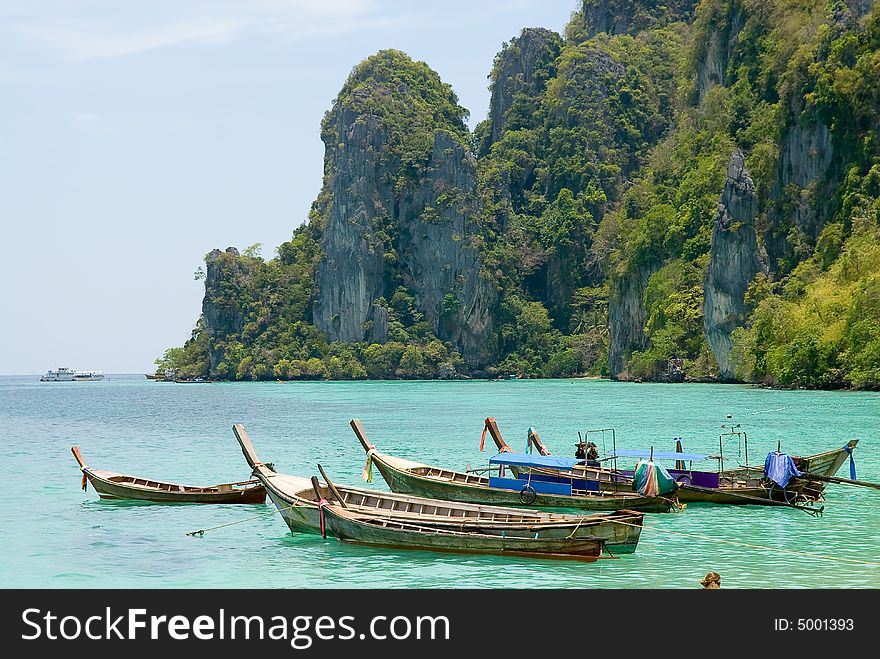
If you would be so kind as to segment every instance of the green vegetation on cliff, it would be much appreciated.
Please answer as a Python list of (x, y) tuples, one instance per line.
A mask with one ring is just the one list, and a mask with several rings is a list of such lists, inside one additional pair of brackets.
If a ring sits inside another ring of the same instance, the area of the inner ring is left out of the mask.
[[(594, 243), (601, 220), (618, 203), (626, 180), (639, 168), (653, 144), (665, 133), (673, 116), (672, 100), (677, 82), (676, 71), (683, 55), (681, 25), (649, 34), (608, 36), (604, 34), (564, 49), (554, 64), (555, 76), (547, 82), (537, 102), (527, 103), (521, 98), (511, 105), (515, 120), (488, 149), (481, 162), (486, 268), (509, 300), (500, 308), (502, 368), (526, 375), (607, 374), (608, 341), (607, 320), (608, 293)], [(524, 308), (536, 315), (539, 306), (549, 318), (542, 342), (522, 339), (519, 316)], [(521, 48), (530, 35), (525, 33), (507, 48)], [(495, 77), (503, 76), (504, 53), (496, 63)], [(534, 107), (531, 116), (523, 116), (522, 107)], [(476, 134), (488, 131), (480, 125)]]
[(799, 48), (801, 83), (808, 91), (804, 96), (804, 112), (813, 112), (832, 132), (835, 157), (833, 198), (820, 202), (824, 207), (823, 227), (816, 240), (808, 242), (809, 256), (793, 267), (790, 274), (777, 280), (757, 279), (750, 291), (755, 309), (747, 326), (734, 332), (740, 378), (790, 386), (823, 387), (880, 387), (880, 186), (880, 126), (876, 123), (880, 102), (880, 9), (875, 5), (858, 29), (846, 29), (853, 19), (842, 2), (828, 7), (829, 21), (821, 26), (814, 41)]
[[(313, 312), (319, 292), (315, 274), (324, 256), (324, 233), (334, 205), (354, 204), (349, 198), (334, 199), (332, 181), (338, 167), (345, 166), (347, 135), (340, 134), (340, 126), (354, 126), (376, 141), (376, 163), (390, 178), (389, 189), (404, 189), (425, 173), (434, 145), (434, 133), (439, 130), (461, 145), (469, 144), (469, 132), (464, 122), (467, 115), (450, 87), (423, 62), (415, 62), (399, 51), (385, 50), (356, 65), (322, 124), (322, 138), (329, 149), (325, 164), (325, 188), (314, 203), (308, 222), (295, 230), (292, 240), (279, 246), (276, 258), (265, 261), (253, 247), (240, 254), (234, 249), (208, 253), (202, 317), (185, 347), (169, 349), (156, 366), (173, 369), (182, 377), (204, 377), (241, 380), (292, 379), (428, 378), (457, 376), (463, 360), (451, 344), (439, 341), (401, 276), (398, 248), (400, 227), (388, 213), (375, 213), (364, 237), (382, 265), (381, 277), (389, 295), (372, 300), (385, 324), (381, 342), (333, 342), (315, 326)], [(456, 301), (452, 293), (444, 309), (453, 315)], [(444, 194), (452, 205), (453, 189)]]
[[(682, 358), (686, 377), (700, 379), (720, 376), (704, 327), (704, 305), (717, 302), (706, 298), (706, 272), (712, 256), (712, 235), (728, 160), (736, 147), (745, 152), (748, 171), (754, 181), (759, 260), (763, 266), (745, 297), (746, 313), (734, 335), (733, 359), (737, 379), (790, 386), (825, 387), (878, 387), (877, 306), (871, 293), (876, 284), (877, 211), (871, 181), (880, 153), (877, 142), (877, 8), (861, 19), (857, 3), (834, 2), (824, 6), (798, 1), (703, 0), (688, 38), (689, 54), (678, 83), (679, 113), (674, 125), (654, 149), (617, 206), (605, 216), (594, 240), (594, 251), (612, 290), (624, 291), (642, 314), (630, 314), (642, 331), (625, 334), (610, 350), (620, 352), (617, 376), (644, 379), (663, 378), (670, 360)], [(862, 271), (842, 263), (864, 263)]]
[(383, 50), (360, 63), (352, 71), (322, 123), (322, 138), (326, 144), (344, 144), (345, 136), (338, 133), (338, 113), (346, 113), (356, 117), (371, 117), (379, 119), (388, 138), (383, 144), (382, 160), (396, 159), (400, 164), (396, 174), (402, 179), (397, 183), (404, 185), (406, 177), (415, 177), (425, 166), (433, 144), (434, 132), (439, 129), (446, 130), (463, 146), (470, 145), (470, 134), (465, 122), (470, 113), (458, 104), (458, 100), (451, 86), (441, 80), (438, 74), (423, 62), (414, 61), (401, 51)]
[(232, 251), (209, 253), (203, 314), (189, 342), (156, 362), (184, 375), (242, 379), (449, 377), (476, 372), (542, 377), (590, 373), (637, 379), (664, 379), (673, 363), (690, 379), (737, 379), (785, 386), (877, 388), (880, 376), (880, 7), (860, 0), (817, 3), (809, 0), (581, 0), (563, 36), (531, 27), (504, 45), (490, 73), (492, 101), (488, 117), (470, 134), (454, 91), (425, 64), (394, 50), (382, 51), (355, 67), (321, 126), (326, 149), (325, 184), (306, 223), (272, 260)]

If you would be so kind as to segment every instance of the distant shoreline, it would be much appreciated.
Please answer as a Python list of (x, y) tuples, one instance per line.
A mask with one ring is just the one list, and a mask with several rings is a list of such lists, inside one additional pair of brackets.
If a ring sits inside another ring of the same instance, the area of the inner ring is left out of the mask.
[[(726, 381), (702, 379), (698, 380), (685, 380), (681, 382), (672, 382), (657, 380), (616, 379), (605, 376), (591, 375), (575, 375), (577, 376), (551, 378), (543, 377), (519, 377), (515, 378), (493, 377), (431, 378), (379, 378), (347, 379), (284, 379), (276, 378), (259, 380), (207, 379), (200, 381), (179, 380), (170, 384), (260, 383), (275, 383), (284, 384), (306, 382), (451, 382), (562, 381), (566, 380), (575, 381), (581, 380), (614, 382), (636, 384), (691, 384), (737, 385), (765, 389), (783, 391), (830, 391), (875, 392), (880, 390), (875, 388), (857, 388), (847, 387), (825, 388), (792, 387), (780, 385), (772, 385), (758, 382)], [(164, 382), (160, 380), (149, 380), (144, 372), (105, 374), (105, 381), (122, 378), (133, 380), (142, 379), (146, 382)], [(0, 378), (36, 379), (39, 383), (40, 373), (30, 373), (26, 374), (0, 374)], [(61, 384), (46, 381), (44, 384)]]

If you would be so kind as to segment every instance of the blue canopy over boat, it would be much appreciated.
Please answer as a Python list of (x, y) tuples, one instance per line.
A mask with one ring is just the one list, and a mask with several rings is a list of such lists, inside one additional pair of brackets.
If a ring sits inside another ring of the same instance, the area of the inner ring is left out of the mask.
[(573, 458), (524, 454), (509, 452), (502, 452), (489, 459), (489, 464), (506, 465), (525, 467), (539, 467), (569, 470), (576, 464), (583, 464), (583, 460)]
[[(703, 454), (698, 454), (677, 452), (653, 451), (653, 457), (657, 459), (664, 459), (690, 461), (699, 461), (707, 459), (710, 456)], [(651, 454), (651, 450), (627, 450), (621, 449), (616, 451), (616, 455), (611, 457), (627, 457), (650, 458)]]

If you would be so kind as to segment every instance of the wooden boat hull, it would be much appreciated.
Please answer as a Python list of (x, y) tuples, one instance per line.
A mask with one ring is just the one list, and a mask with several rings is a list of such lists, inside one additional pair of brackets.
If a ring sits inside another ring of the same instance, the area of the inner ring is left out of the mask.
[(782, 489), (762, 487), (746, 487), (726, 488), (722, 487), (714, 490), (693, 490), (685, 487), (678, 490), (680, 501), (688, 503), (707, 503), (733, 505), (774, 505), (774, 502), (794, 502), (802, 498), (803, 484), (792, 481), (783, 493)]
[[(632, 554), (637, 549), (643, 522), (643, 514), (633, 511), (619, 511), (605, 516), (583, 516), (581, 523), (567, 523), (523, 525), (516, 529), (502, 522), (478, 521), (464, 523), (453, 521), (444, 523), (416, 516), (410, 517), (413, 521), (442, 528), (463, 529), (486, 533), (499, 533), (504, 530), (508, 535), (528, 535), (532, 528), (540, 528), (546, 537), (564, 538), (573, 535), (577, 537), (594, 537), (603, 541), (605, 550), (612, 555)], [(320, 533), (320, 512), (314, 501), (303, 500), (298, 501), (272, 488), (271, 483), (266, 483), (268, 495), (292, 533)], [(364, 512), (371, 509), (355, 507), (356, 511)], [(406, 520), (408, 516), (402, 515), (399, 519)]]
[(603, 512), (626, 509), (644, 512), (665, 512), (678, 511), (682, 509), (674, 492), (669, 496), (645, 497), (635, 493), (568, 489), (572, 494), (561, 494), (537, 490), (537, 483), (530, 493), (534, 496), (527, 501), (522, 500), (523, 491), (494, 486), (490, 479), (486, 477), (437, 468), (379, 453), (367, 438), (359, 420), (352, 418), (350, 425), (369, 458), (377, 467), (392, 491), (423, 497), (492, 505), (567, 508)]
[[(146, 501), (156, 503), (236, 504), (257, 504), (264, 503), (266, 499), (266, 492), (262, 485), (255, 483), (239, 487), (228, 484), (206, 487), (183, 486), (174, 484), (168, 484), (137, 478), (132, 482), (120, 482), (113, 480), (114, 476), (101, 476), (87, 467), (83, 472), (91, 485), (102, 499), (129, 500)], [(168, 490), (138, 483), (156, 483), (161, 486), (168, 486)], [(115, 477), (132, 478), (116, 474)]]
[(859, 440), (850, 440), (845, 447), (823, 453), (799, 458), (799, 468), (804, 471), (821, 476), (834, 476), (850, 455), (850, 452), (856, 448)]
[(458, 532), (372, 517), (358, 518), (332, 506), (325, 506), (323, 510), (327, 525), (339, 540), (392, 548), (486, 554), (517, 555), (533, 557), (595, 561), (600, 557), (603, 542), (595, 537), (573, 538), (546, 537), (538, 533), (531, 537), (514, 537), (473, 532)]
[[(452, 502), (339, 485), (337, 489), (348, 508), (362, 514), (372, 514), (427, 526), (450, 529), (524, 536), (533, 534), (537, 530), (549, 537), (595, 537), (603, 540), (607, 553), (615, 555), (633, 553), (638, 546), (644, 514), (630, 509), (595, 515), (575, 515), (516, 508)], [(320, 533), (320, 514), (310, 480), (301, 477), (278, 473), (258, 460), (243, 429), (236, 425), (235, 432), (249, 463), (292, 533)], [(322, 497), (333, 500), (329, 487), (321, 484)]]
[[(719, 473), (719, 487), (713, 492), (689, 490), (685, 488), (680, 491), (680, 500), (688, 502), (723, 503), (728, 504), (759, 504), (763, 501), (750, 500), (746, 497), (763, 500), (770, 505), (774, 502), (800, 500), (810, 502), (822, 500), (826, 484), (821, 482), (798, 478), (791, 479), (784, 493), (779, 487), (767, 487), (762, 483), (763, 467), (754, 467), (731, 470)], [(858, 445), (858, 440), (852, 440), (844, 447), (823, 453), (802, 457), (796, 459), (799, 469), (806, 473), (822, 476), (833, 476), (848, 458), (850, 453)], [(725, 485), (725, 481), (732, 482), (740, 481), (738, 485)]]
[(240, 504), (256, 504), (265, 502), (267, 492), (257, 480), (221, 484), (204, 487), (167, 483), (105, 470), (94, 469), (87, 466), (78, 447), (74, 445), (71, 449), (83, 475), (82, 490), (86, 491), (86, 483), (90, 484), (102, 499), (131, 500), (158, 503)]
[[(800, 500), (817, 501), (821, 499), (825, 488), (825, 483), (803, 479), (793, 479), (783, 493), (779, 488), (765, 486), (762, 482), (763, 467), (729, 469), (723, 472), (708, 474), (717, 477), (718, 487), (682, 488), (678, 489), (678, 500), (683, 503), (707, 503), (731, 505), (771, 505), (775, 502)], [(833, 476), (842, 466), (858, 443), (858, 440), (851, 440), (845, 447), (797, 459), (800, 470), (821, 476)], [(599, 481), (603, 489), (620, 492), (632, 492), (631, 479), (618, 477), (616, 473), (606, 469), (584, 466), (573, 469), (575, 481), (584, 480)], [(557, 472), (546, 469), (530, 469), (531, 473), (550, 479), (559, 476)], [(674, 476), (679, 472), (672, 471)]]
[[(374, 452), (373, 460), (384, 479), (392, 491), (416, 496), (462, 502), (509, 506), (524, 506), (518, 491), (489, 487), (487, 479), (437, 469), (442, 473), (452, 473), (457, 480), (449, 480), (416, 473), (412, 468), (401, 468), (394, 465), (391, 457)], [(633, 493), (585, 492), (581, 495), (561, 495), (536, 492), (535, 499), (527, 505), (538, 508), (549, 507), (596, 511), (633, 510), (643, 512), (667, 512), (679, 508), (674, 497), (644, 497)], [(421, 466), (417, 469), (430, 470), (430, 467)], [(471, 478), (469, 483), (464, 477)]]
[[(808, 490), (810, 486), (804, 481), (792, 480), (784, 492), (777, 488), (766, 487), (761, 482), (761, 478), (756, 478), (754, 474), (745, 483), (745, 473), (742, 481), (736, 485), (722, 485), (714, 488), (697, 486), (692, 488), (685, 485), (676, 490), (678, 501), (685, 504), (692, 503), (706, 503), (732, 505), (772, 505), (777, 502), (793, 501), (797, 499), (817, 500)], [(607, 478), (607, 473), (603, 473), (600, 481), (602, 488), (610, 491), (623, 493), (632, 491), (632, 482)], [(590, 479), (592, 474), (588, 472), (577, 474), (576, 479)], [(551, 474), (541, 474), (550, 478)], [(719, 482), (725, 481), (722, 476)]]

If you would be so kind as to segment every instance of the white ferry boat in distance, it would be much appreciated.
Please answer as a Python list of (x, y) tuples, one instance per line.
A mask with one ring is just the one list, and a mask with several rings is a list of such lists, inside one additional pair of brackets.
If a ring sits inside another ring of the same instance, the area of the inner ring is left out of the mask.
[(102, 371), (76, 371), (62, 366), (55, 370), (50, 370), (40, 378), (41, 382), (79, 381), (98, 381), (103, 380), (105, 376)]
[(50, 370), (44, 375), (40, 379), (41, 382), (74, 381), (76, 374), (74, 370), (60, 366), (57, 370)]
[(104, 376), (103, 372), (99, 371), (76, 371), (74, 375), (74, 381), (96, 381), (103, 380)]

